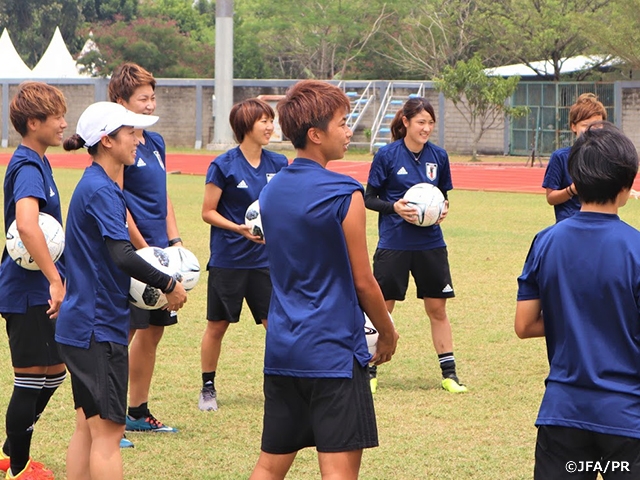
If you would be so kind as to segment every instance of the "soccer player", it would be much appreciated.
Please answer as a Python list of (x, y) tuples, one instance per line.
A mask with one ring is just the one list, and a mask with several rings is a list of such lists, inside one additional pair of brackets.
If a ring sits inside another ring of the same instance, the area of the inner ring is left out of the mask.
[(153, 267), (137, 255), (130, 241), (124, 195), (117, 183), (125, 165), (132, 165), (136, 159), (137, 136), (134, 128), (145, 128), (155, 123), (159, 117), (134, 114), (120, 105), (109, 102), (99, 102), (89, 106), (79, 118), (75, 135), (64, 141), (64, 148), (72, 151), (86, 146), (93, 163), (86, 169), (75, 190), (70, 203), (66, 230), (67, 294), (61, 307), (55, 337), (60, 346), (61, 353), (71, 373), (73, 395), (76, 412), (76, 427), (67, 452), (67, 479), (118, 480), (123, 478), (122, 465), (119, 443), (125, 428), (128, 363), (129, 306), (128, 295), (131, 276), (160, 289), (166, 294), (169, 310), (176, 311), (186, 302), (186, 292), (179, 281)]
[[(373, 258), (374, 274), (382, 290), (389, 312), (393, 312), (396, 301), (404, 301), (410, 272), (413, 276), (417, 290), (417, 298), (423, 300), (426, 313), (430, 320), (432, 339), (442, 372), (442, 388), (449, 392), (458, 393), (466, 392), (467, 388), (458, 379), (453, 348), (452, 328), (446, 310), (447, 299), (454, 297), (447, 250), (440, 224), (446, 217), (448, 210), (448, 191), (453, 189), (448, 156), (445, 150), (428, 142), (436, 121), (434, 109), (425, 97), (410, 98), (396, 114), (391, 124), (392, 143), (379, 149), (372, 162), (365, 195), (366, 208), (379, 212), (379, 241)], [(417, 217), (417, 211), (402, 198), (408, 189), (417, 183), (429, 183), (439, 188), (446, 199), (446, 207), (437, 223), (428, 227), (417, 226), (412, 223)], [(370, 369), (372, 392), (377, 389), (376, 367)]]
[[(556, 223), (571, 216), (580, 210), (580, 201), (577, 196), (577, 192), (568, 170), (567, 163), (571, 146), (556, 150), (550, 157), (545, 174), (542, 185), (546, 190), (546, 198), (548, 203), (553, 206), (556, 219)], [(579, 96), (575, 104), (569, 110), (569, 126), (573, 133), (578, 136), (587, 129), (590, 124), (599, 121), (607, 120), (607, 113), (604, 106), (593, 93), (584, 93)]]
[[(370, 361), (379, 364), (390, 360), (395, 350), (398, 336), (386, 310), (383, 297), (372, 273), (367, 254), (363, 189), (354, 179), (325, 169), (327, 162), (343, 157), (352, 135), (345, 118), (351, 104), (339, 88), (323, 82), (307, 80), (292, 86), (277, 107), (282, 130), (297, 150), (297, 158), (270, 181), (259, 197), (273, 289), (268, 315), (269, 323), (266, 333), (264, 380), (265, 405), (261, 452), (251, 479), (284, 479), (299, 449), (316, 446), (322, 478), (357, 479), (363, 449), (378, 445), (373, 400), (368, 383), (367, 366)], [(365, 340), (363, 309), (379, 332), (376, 356), (372, 359)]]
[[(143, 130), (137, 130), (138, 143), (136, 160), (133, 165), (125, 165), (122, 183), (128, 211), (128, 225), (132, 243), (136, 249), (151, 246), (163, 248), (173, 245), (182, 245), (172, 204), (167, 192), (165, 145), (163, 138), (159, 134)], [(126, 431), (161, 432), (175, 433), (177, 429), (164, 424), (153, 416), (148, 407), (149, 392), (156, 360), (158, 345), (163, 335), (165, 327), (176, 324), (178, 320), (176, 313), (169, 310), (145, 310), (131, 306), (130, 391)], [(108, 86), (109, 98), (135, 113), (147, 115), (153, 114), (156, 108), (155, 79), (147, 70), (133, 63), (125, 63), (114, 71)], [(122, 447), (133, 446), (124, 438)]]
[(65, 293), (63, 258), (54, 265), (38, 220), (40, 212), (47, 213), (62, 223), (60, 199), (50, 164), (45, 154), (49, 147), (61, 145), (64, 131), (67, 126), (64, 116), (68, 110), (62, 92), (56, 88), (40, 82), (26, 82), (21, 84), (9, 107), (11, 122), (22, 138), (7, 167), (4, 182), (4, 212), (5, 232), (15, 219), (21, 240), (41, 270), (35, 271), (24, 269), (10, 258), (5, 247), (0, 266), (0, 312), (5, 319), (14, 374), (13, 392), (6, 413), (6, 439), (0, 457), (0, 470), (6, 471), (6, 478), (27, 479), (53, 478), (52, 472), (30, 458), (30, 448), (34, 424), (39, 419), (51, 397), (66, 376), (66, 370), (54, 339), (56, 318)]
[(272, 289), (263, 237), (254, 235), (243, 221), (247, 207), (257, 199), (262, 189), (288, 162), (285, 156), (264, 149), (273, 133), (275, 113), (269, 105), (259, 99), (248, 99), (233, 106), (229, 118), (238, 146), (221, 155), (213, 161), (208, 168), (202, 212), (202, 219), (210, 225), (210, 252), (207, 303), (207, 324), (201, 343), (202, 388), (199, 399), (199, 410), (207, 411), (218, 410), (215, 376), (221, 351), (222, 340), (230, 324), (239, 322), (243, 299), (247, 302), (256, 324), (267, 327), (267, 316)]
[[(534, 479), (596, 479), (597, 471), (588, 462), (622, 462), (602, 476), (607, 480), (640, 477), (640, 318), (640, 232), (619, 219), (617, 212), (627, 201), (638, 170), (638, 157), (634, 144), (611, 124), (596, 123), (587, 128), (578, 138), (568, 156), (568, 169), (582, 204), (578, 213), (538, 233), (532, 242), (518, 285), (515, 330), (520, 338), (545, 337), (550, 370), (545, 382), (546, 387), (536, 423), (538, 430), (535, 455)], [(579, 472), (569, 470), (572, 463)]]

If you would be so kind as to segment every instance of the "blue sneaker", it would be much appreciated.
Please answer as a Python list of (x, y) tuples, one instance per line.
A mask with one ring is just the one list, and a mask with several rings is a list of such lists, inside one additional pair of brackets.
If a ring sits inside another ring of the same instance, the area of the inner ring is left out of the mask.
[(134, 444), (123, 435), (123, 436), (120, 441), (120, 448), (134, 448)]
[(168, 433), (177, 433), (178, 429), (165, 425), (154, 417), (150, 412), (146, 417), (142, 417), (138, 419), (135, 419), (128, 415), (126, 418), (126, 432), (145, 432)]

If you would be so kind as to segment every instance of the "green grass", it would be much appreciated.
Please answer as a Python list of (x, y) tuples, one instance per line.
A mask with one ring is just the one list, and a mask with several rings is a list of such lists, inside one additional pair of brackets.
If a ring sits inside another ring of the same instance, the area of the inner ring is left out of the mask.
[[(468, 394), (455, 396), (439, 388), (439, 369), (423, 308), (412, 287), (405, 302), (397, 304), (393, 317), (401, 336), (394, 360), (379, 369), (379, 389), (375, 397), (381, 446), (364, 452), (361, 479), (445, 479), (531, 479), (535, 436), (534, 421), (541, 398), (547, 366), (543, 340), (519, 341), (513, 332), (516, 281), (534, 233), (553, 222), (553, 212), (540, 195), (454, 191), (450, 193), (451, 211), (443, 227), (449, 248), (452, 273), (457, 297), (448, 303), (460, 376), (470, 389)], [(131, 434), (137, 448), (123, 451), (126, 479), (151, 480), (166, 478), (205, 479), (241, 479), (249, 476), (259, 453), (262, 413), (262, 386), (263, 329), (254, 325), (245, 308), (241, 323), (230, 328), (225, 339), (217, 379), (220, 411), (206, 414), (196, 409), (200, 380), (199, 345), (205, 323), (206, 275), (192, 292), (176, 326), (168, 328), (161, 343), (149, 404), (157, 417), (181, 430), (177, 435)], [(73, 429), (74, 415), (69, 380), (57, 392), (35, 430), (32, 454), (54, 470), (57, 479), (65, 478), (65, 450)], [(183, 240), (205, 266), (208, 256), (208, 229), (200, 219), (204, 177), (172, 175), (168, 181)], [(319, 479), (315, 450), (309, 448), (298, 455), (288, 479)], [(4, 412), (11, 392), (12, 378), (7, 341), (0, 342), (0, 386), (0, 409)], [(64, 200), (68, 201), (81, 170), (57, 170), (55, 176)], [(632, 201), (620, 213), (631, 225), (640, 225), (640, 203)], [(368, 214), (369, 251), (372, 255), (377, 239), (375, 214)]]

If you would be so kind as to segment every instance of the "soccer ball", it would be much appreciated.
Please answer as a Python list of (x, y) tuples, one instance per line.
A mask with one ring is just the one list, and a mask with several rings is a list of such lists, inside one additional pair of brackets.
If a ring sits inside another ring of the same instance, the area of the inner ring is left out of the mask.
[(172, 246), (164, 249), (164, 252), (169, 256), (169, 266), (170, 270), (179, 272), (182, 277), (182, 284), (186, 291), (189, 291), (195, 287), (199, 280), (200, 274), (200, 265), (196, 256), (189, 250), (180, 246)]
[[(39, 225), (43, 233), (53, 262), (57, 262), (62, 255), (65, 244), (65, 236), (63, 227), (54, 217), (40, 211), (38, 221)], [(18, 233), (16, 220), (11, 223), (6, 234), (6, 246), (9, 256), (19, 265), (27, 270), (36, 271), (40, 269), (25, 247)]]
[[(372, 356), (376, 354), (377, 348), (377, 344), (379, 335), (377, 330), (365, 312), (364, 316), (365, 318), (364, 330), (368, 348), (369, 352)], [(389, 312), (389, 317), (393, 324), (393, 319)]]
[(251, 233), (264, 239), (264, 235), (261, 222), (259, 202), (260, 201), (256, 200), (247, 208), (245, 215), (245, 224), (251, 228)]
[[(159, 309), (165, 306), (168, 302), (164, 293), (159, 289), (148, 285), (134, 278), (131, 278), (129, 297), (130, 302), (137, 307), (142, 309), (149, 310)], [(182, 280), (179, 273), (169, 267), (169, 256), (163, 249), (156, 247), (146, 247), (135, 251), (138, 255), (157, 269), (169, 275), (174, 276), (178, 282)]]
[(415, 207), (418, 211), (417, 220), (413, 224), (424, 227), (431, 226), (437, 222), (445, 208), (445, 198), (441, 191), (435, 186), (429, 183), (419, 183), (408, 189), (403, 198), (407, 200), (409, 205)]

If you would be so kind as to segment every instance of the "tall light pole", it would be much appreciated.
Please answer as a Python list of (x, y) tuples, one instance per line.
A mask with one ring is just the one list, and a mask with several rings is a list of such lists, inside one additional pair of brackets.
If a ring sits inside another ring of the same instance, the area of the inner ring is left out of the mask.
[(217, 0), (216, 5), (215, 65), (215, 87), (214, 92), (215, 98), (213, 115), (215, 115), (213, 149), (226, 149), (234, 144), (233, 136), (229, 121), (229, 116), (233, 103), (233, 0)]

